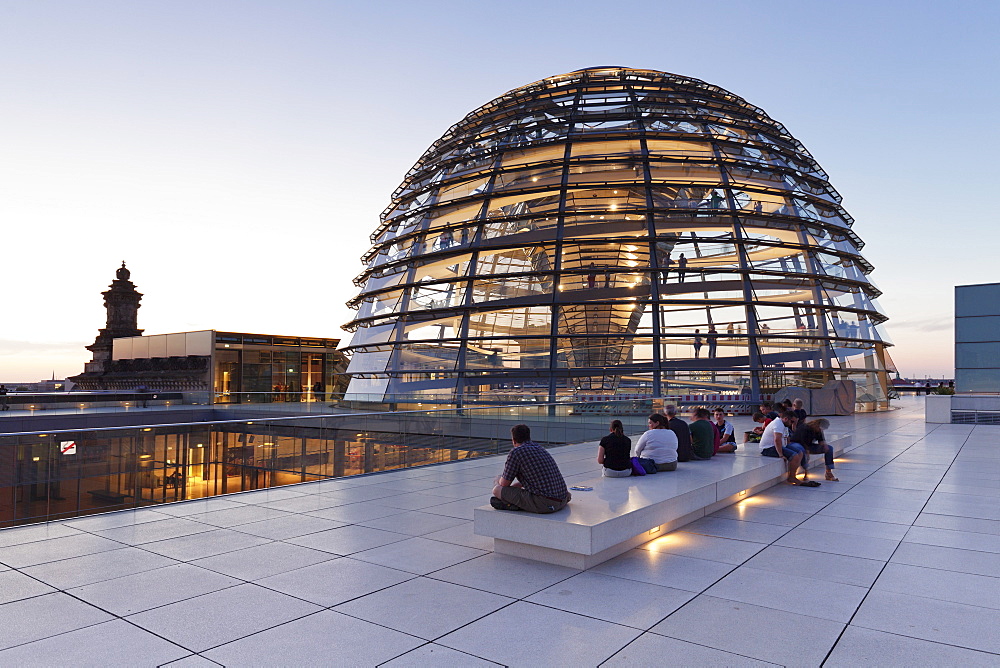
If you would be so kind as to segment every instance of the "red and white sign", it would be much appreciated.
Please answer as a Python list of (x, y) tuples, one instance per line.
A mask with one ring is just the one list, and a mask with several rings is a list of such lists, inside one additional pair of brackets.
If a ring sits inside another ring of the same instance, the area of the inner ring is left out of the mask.
[(75, 455), (77, 450), (77, 445), (75, 441), (62, 441), (60, 444), (60, 448), (61, 454), (66, 455)]

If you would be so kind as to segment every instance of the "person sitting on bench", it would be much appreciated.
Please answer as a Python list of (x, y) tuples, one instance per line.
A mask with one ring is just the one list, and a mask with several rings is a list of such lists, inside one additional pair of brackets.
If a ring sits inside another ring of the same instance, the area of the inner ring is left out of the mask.
[(522, 423), (511, 427), (513, 449), (509, 452), (502, 474), (497, 478), (490, 501), (493, 507), (500, 510), (521, 510), (544, 514), (556, 512), (564, 508), (572, 498), (556, 463), (548, 451), (530, 440), (530, 428)]
[(781, 458), (787, 462), (787, 483), (795, 485), (799, 484), (796, 475), (798, 469), (802, 461), (804, 453), (804, 448), (798, 444), (790, 443), (787, 424), (791, 423), (794, 427), (795, 415), (786, 413), (768, 423), (761, 438), (760, 445), (762, 456)]
[(803, 458), (802, 467), (806, 470), (802, 480), (807, 480), (808, 474), (809, 454), (824, 454), (827, 481), (839, 481), (834, 472), (834, 455), (832, 446), (827, 443), (824, 432), (830, 425), (828, 420), (821, 418), (807, 422), (800, 421), (791, 437), (791, 442), (801, 445), (805, 451)]

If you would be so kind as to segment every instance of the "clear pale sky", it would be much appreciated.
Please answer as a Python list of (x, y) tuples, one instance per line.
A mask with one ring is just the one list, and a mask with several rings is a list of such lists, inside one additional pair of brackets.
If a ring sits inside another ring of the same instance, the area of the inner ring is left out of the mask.
[(1000, 2), (673, 2), (406, 2), (9, 0), (0, 5), (0, 238), (0, 381), (30, 381), (79, 373), (105, 315), (100, 295), (124, 258), (143, 297), (139, 326), (149, 333), (210, 329), (349, 338), (341, 329), (369, 235), (406, 170), (453, 122), (503, 92), (547, 76), (596, 65), (619, 65), (675, 72), (719, 85), (761, 107), (806, 145), (840, 191), (872, 262), (896, 362), (904, 376), (951, 376), (953, 361), (953, 285), (1000, 281), (996, 173)]

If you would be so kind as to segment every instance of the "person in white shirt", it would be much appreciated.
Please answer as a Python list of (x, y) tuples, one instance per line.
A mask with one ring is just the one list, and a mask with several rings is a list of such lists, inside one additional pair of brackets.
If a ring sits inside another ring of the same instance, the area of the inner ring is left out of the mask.
[(799, 484), (796, 475), (798, 469), (803, 459), (804, 449), (801, 445), (789, 442), (788, 420), (794, 422), (795, 418), (794, 414), (782, 413), (778, 418), (771, 421), (765, 428), (760, 441), (761, 452), (763, 456), (782, 458), (787, 462), (787, 482), (794, 485)]
[(648, 419), (649, 429), (641, 435), (633, 448), (632, 456), (652, 459), (655, 463), (658, 472), (673, 471), (677, 469), (677, 451), (678, 441), (676, 435), (668, 426), (668, 420), (660, 414), (653, 414)]

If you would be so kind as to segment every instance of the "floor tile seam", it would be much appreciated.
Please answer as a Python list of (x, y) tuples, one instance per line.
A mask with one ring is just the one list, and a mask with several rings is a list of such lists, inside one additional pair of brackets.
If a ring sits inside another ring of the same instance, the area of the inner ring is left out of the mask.
[[(112, 619), (107, 619), (102, 621), (84, 625), (76, 628), (45, 636), (21, 643), (0, 648), (0, 659), (2, 659), (3, 652), (37, 642), (47, 640), (85, 629), (90, 628), (118, 620), (128, 621), (116, 616)], [(193, 651), (172, 641), (167, 641), (189, 652)]]
[[(739, 543), (745, 543), (749, 545), (769, 544), (762, 541), (754, 541), (737, 538), (714, 536), (705, 536), (709, 538), (716, 538), (720, 540), (730, 540)], [(668, 532), (666, 535), (670, 535), (674, 533), (693, 533), (685, 530), (685, 525)], [(658, 540), (658, 538), (654, 538), (636, 547), (636, 549), (644, 549), (643, 546), (648, 545)], [(695, 535), (703, 535), (701, 534), (692, 534)]]
[(988, 521), (1000, 521), (1000, 519), (996, 519), (977, 517), (966, 515), (955, 514), (955, 511), (949, 512), (945, 512), (941, 510), (928, 511), (926, 510), (921, 510), (919, 514), (927, 514), (948, 517), (958, 517), (968, 519), (980, 519)]
[[(445, 540), (438, 538), (431, 538), (429, 534), (419, 537), (431, 540), (449, 545), (455, 545), (463, 547), (468, 547), (471, 549), (478, 549), (483, 550), (486, 548), (474, 548), (470, 546), (466, 545), (462, 543), (456, 543)], [(457, 525), (454, 527), (449, 527), (439, 531), (445, 531), (449, 529), (456, 528), (462, 525)], [(489, 553), (493, 553), (496, 551), (494, 549), (485, 550)], [(438, 533), (436, 531), (430, 533)]]
[[(730, 519), (739, 522), (746, 522), (768, 526), (777, 526), (790, 529), (795, 528), (812, 516), (812, 514), (775, 508), (761, 508), (764, 510), (775, 510), (781, 512), (791, 513), (805, 515), (805, 519), (800, 520), (798, 524), (790, 526), (781, 524), (776, 524), (755, 520), (731, 518), (732, 517), (719, 516), (719, 519)], [(705, 517), (716, 517), (715, 512), (710, 515), (706, 515)], [(725, 510), (733, 507), (734, 504), (719, 510)], [(816, 511), (817, 513), (821, 511)]]
[[(48, 537), (24, 542), (13, 543), (9, 545), (4, 545), (0, 546), (0, 550), (2, 550), (10, 547), (14, 547), (47, 541), (48, 540), (56, 540), (62, 538), (71, 538), (77, 536), (71, 535), (67, 536)], [(29, 524), (27, 525), (8, 527), (0, 530), (0, 534), (1, 536), (3, 531), (22, 528), (30, 528), (37, 525)], [(85, 530), (74, 527), (69, 527), (75, 531), (79, 531), (81, 535), (88, 533)], [(64, 520), (56, 520), (53, 522), (60, 522)]]
[[(122, 540), (96, 534), (99, 537), (114, 541), (130, 547), (139, 547), (144, 544), (165, 541), (208, 533), (221, 527), (210, 527), (203, 531), (199, 531), (172, 536), (165, 538), (157, 538), (153, 540), (143, 540), (143, 542), (137, 543), (126, 543)], [(210, 525), (203, 525), (208, 527)]]
[[(730, 539), (730, 537), (713, 534), (701, 533), (695, 530), (686, 530), (682, 527), (675, 530), (677, 532), (709, 537), (713, 538)], [(772, 544), (771, 542), (761, 541), (755, 541), (747, 539), (732, 539), (735, 540), (740, 540), (748, 543), (768, 546)], [(787, 533), (793, 528), (789, 527), (780, 527), (789, 529), (784, 533)], [(765, 525), (768, 526), (779, 526), (777, 525)]]
[[(42, 580), (33, 574), (25, 572), (20, 568), (11, 568), (11, 570), (47, 586), (51, 587), (56, 591), (65, 591), (64, 588), (53, 585)], [(118, 579), (117, 577), (111, 577), (100, 581), (108, 581)], [(70, 589), (97, 583), (94, 583), (87, 583), (87, 585), (76, 585)], [(156, 570), (163, 567), (158, 567), (139, 572), (147, 572), (150, 570)], [(24, 568), (33, 568), (35, 565), (23, 567)], [(167, 566), (173, 566), (178, 564), (170, 564)], [(58, 563), (56, 562), (46, 562), (49, 563)], [(87, 557), (91, 555), (83, 555)], [(176, 562), (180, 564), (184, 562)], [(72, 558), (78, 558), (77, 556)], [(38, 565), (44, 565), (43, 563)], [(124, 577), (123, 575), (118, 577)]]
[[(109, 540), (131, 547), (136, 547), (136, 545), (102, 534), (101, 531), (111, 531), (124, 528), (131, 526), (133, 527), (150, 525), (154, 525), (163, 520), (157, 520), (152, 522), (134, 523), (135, 524), (94, 530), (76, 529), (85, 534)], [(211, 525), (184, 517), (169, 517), (166, 519), (185, 520), (197, 523), (211, 528), (201, 531), (197, 531), (190, 534), (184, 534), (167, 538), (161, 538), (154, 540), (144, 542), (156, 542), (160, 540), (168, 540), (183, 537), (189, 535), (194, 535), (222, 527), (215, 527)], [(76, 536), (62, 537), (65, 538), (72, 538)]]
[[(861, 538), (871, 538), (883, 540), (897, 541), (903, 541), (905, 538), (888, 538), (884, 536), (872, 536), (867, 534), (850, 532), (842, 529), (831, 529), (825, 528), (821, 529), (817, 529), (800, 525), (798, 528), (809, 530)], [(904, 527), (908, 525), (885, 522), (879, 522), (882, 524), (887, 524), (891, 526)], [(853, 520), (861, 522), (870, 521), (853, 518), (837, 518), (840, 519)], [(833, 516), (824, 515), (824, 517), (837, 517)], [(911, 529), (913, 525), (909, 525)]]
[[(816, 622), (828, 624), (831, 623), (847, 625), (847, 623), (843, 622), (780, 609), (754, 603), (748, 603), (744, 601), (738, 601), (713, 594), (701, 593), (690, 600), (685, 606), (703, 596), (716, 599), (728, 603), (738, 603), (746, 605), (752, 605), (755, 607), (770, 611), (789, 615), (793, 615), (804, 620), (812, 619)], [(649, 632), (680, 640), (686, 640), (655, 631), (651, 629)], [(680, 610), (681, 608), (668, 615), (668, 618)], [(766, 661), (766, 659), (757, 659)]]
[[(287, 536), (283, 538), (272, 538), (258, 534), (252, 533), (248, 531), (242, 531), (237, 527), (230, 527), (227, 529), (244, 535), (256, 537), (275, 542), (282, 542), (286, 540), (294, 539), (347, 527), (352, 525), (338, 520), (329, 520), (333, 522), (341, 523), (341, 526), (330, 527), (314, 530), (310, 530), (304, 533)], [(316, 519), (324, 519), (322, 518), (313, 518)], [(248, 526), (246, 525), (237, 525), (240, 526)]]
[[(677, 557), (681, 557), (714, 564), (721, 564), (729, 566), (737, 567), (741, 566), (752, 557), (743, 560), (737, 563), (730, 561), (722, 561), (708, 557), (702, 556), (693, 557), (686, 554), (679, 553), (666, 550), (652, 550), (639, 545), (632, 549), (641, 549), (645, 551), (661, 554), (665, 554)], [(754, 545), (761, 546), (761, 549), (757, 550), (757, 554), (771, 544), (761, 543), (751, 543)]]
[[(12, 570), (18, 570), (30, 567), (56, 563), (82, 557), (118, 550), (121, 547), (115, 547), (104, 550), (99, 550), (95, 552), (89, 552), (82, 554), (76, 554), (69, 556), (51, 560), (28, 564), (21, 566), (14, 566), (6, 562), (0, 561), (0, 563)], [(138, 546), (119, 544), (122, 547), (134, 547), (138, 548)]]
[(418, 636), (413, 633), (399, 630), (389, 626), (383, 623), (377, 622), (332, 608), (327, 608), (332, 611), (340, 614), (396, 632), (405, 634), (418, 639), (427, 643), (435, 643), (446, 636), (470, 625), (517, 603), (522, 602), (520, 599), (512, 599), (509, 597), (504, 597), (511, 600), (500, 607), (476, 618), (442, 634), (429, 639), (424, 637)]
[(913, 636), (864, 625), (851, 623), (848, 627), (852, 626), (856, 628), (869, 630), (901, 637), (933, 643), (939, 645), (972, 651), (990, 656), (1000, 656), (1000, 653), (969, 646), (933, 640), (927, 638), (914, 635)]
[[(878, 587), (876, 587), (874, 582), (871, 589), (877, 591), (884, 593), (904, 595), (924, 599), (947, 603), (990, 611), (994, 613), (1000, 613), (1000, 602), (998, 602), (996, 607), (960, 601), (919, 593), (913, 593), (909, 591), (899, 591)], [(976, 577), (986, 577), (994, 579), (999, 579), (995, 577), (976, 574), (959, 573), (963, 575), (970, 575)], [(947, 572), (960, 573), (953, 571), (944, 571)], [(918, 568), (924, 568), (919, 566), (914, 566)], [(906, 566), (911, 564), (902, 564)], [(932, 569), (935, 570), (943, 570), (941, 569)]]
[[(130, 575), (134, 575), (184, 563), (188, 563), (173, 558), (143, 550), (143, 551), (165, 559), (169, 559), (175, 563), (140, 570), (133, 573), (129, 573), (123, 576), (119, 576), (104, 578), (95, 581), (73, 586), (68, 588), (74, 588), (96, 584), (113, 580)], [(36, 576), (30, 573), (24, 572), (24, 569), (70, 560), (103, 553), (93, 553), (88, 555), (83, 555), (76, 557), (70, 557), (66, 559), (27, 566), (19, 568), (12, 568), (10, 569), (37, 580), (42, 583), (54, 588), (58, 591), (65, 591), (65, 588), (59, 587), (40, 579)], [(118, 550), (110, 550), (107, 552), (113, 552)]]
[[(367, 563), (403, 571), (404, 573), (413, 574), (419, 577), (426, 577), (432, 574), (450, 567), (465, 563), (474, 559), (485, 556), (492, 552), (476, 548), (467, 548), (467, 546), (456, 546), (459, 547), (466, 547), (467, 549), (474, 550), (478, 552), (482, 552), (482, 554), (478, 554), (440, 568), (435, 569), (427, 573), (415, 573), (412, 571), (407, 571), (400, 568), (389, 567), (379, 563), (373, 562), (365, 562)], [(353, 553), (350, 555), (341, 555), (345, 557), (352, 557), (355, 555), (372, 550), (378, 549), (385, 546), (377, 546)], [(366, 561), (363, 559), (354, 558), (358, 561)], [(418, 538), (411, 535), (409, 538)]]
[(178, 603), (184, 602), (192, 599), (213, 594), (247, 584), (253, 584), (230, 576), (226, 576), (239, 581), (216, 589), (166, 603), (162, 603), (142, 610), (138, 610), (124, 615), (116, 613), (106, 609), (95, 603), (87, 601), (68, 590), (62, 590), (62, 592), (117, 618), (128, 621), (129, 617), (145, 613)]
[[(947, 475), (947, 474), (955, 464), (959, 455), (971, 438), (975, 429), (971, 429), (956, 452), (951, 462), (945, 470), (943, 475)], [(923, 512), (925, 512), (933, 497), (941, 483), (940, 479), (925, 502), (921, 507), (913, 521), (915, 522)], [(916, 541), (906, 541), (906, 538), (909, 534), (909, 529), (901, 542), (907, 542), (919, 544), (927, 544), (925, 543), (919, 543)], [(975, 552), (990, 553), (982, 550), (969, 550)], [(915, 526), (912, 521), (909, 528), (911, 529)], [(949, 546), (938, 546), (941, 547), (951, 547)], [(966, 549), (964, 548), (955, 548), (958, 549)], [(896, 550), (895, 549), (893, 553), (894, 555)]]
[(744, 654), (730, 650), (711, 646), (700, 642), (696, 642), (690, 639), (667, 635), (665, 633), (648, 630), (620, 649), (607, 659), (600, 666), (609, 661), (616, 655), (641, 638), (645, 634), (650, 633), (657, 636), (666, 638), (716, 651), (722, 652), (747, 659), (751, 661), (762, 662), (766, 664), (781, 666), (779, 664), (775, 664), (774, 661)]
[[(806, 571), (807, 575), (797, 572), (791, 574), (800, 578), (841, 585), (865, 590), (869, 590), (872, 586), (854, 584), (840, 581), (821, 578), (808, 574), (815, 571)], [(745, 569), (756, 571), (773, 575), (773, 572), (766, 569), (744, 563), (729, 573), (726, 577), (736, 572), (736, 570)], [(727, 597), (714, 594), (705, 594), (707, 595), (714, 596), (718, 598), (727, 598)], [(764, 608), (769, 606), (760, 606)], [(734, 599), (726, 599), (730, 601)], [(863, 559), (859, 557), (854, 558)]]
[[(377, 593), (406, 582), (409, 582), (422, 576), (389, 567), (385, 567), (411, 577), (409, 577), (399, 582), (393, 583), (337, 603), (329, 606), (324, 605), (289, 593), (261, 583), (260, 581), (254, 581), (244, 582), (247, 584), (253, 584), (270, 591), (290, 597), (313, 605), (317, 605), (325, 609), (340, 612), (333, 609), (338, 606), (360, 599), (372, 594)], [(294, 571), (286, 571), (272, 576), (268, 576), (260, 579), (262, 580), (292, 572)], [(380, 564), (371, 564), (371, 562), (360, 562), (370, 565), (383, 566)], [(312, 564), (309, 566), (314, 566), (319, 564)], [(349, 557), (339, 557), (345, 559)], [(317, 562), (321, 564), (327, 562)], [(292, 569), (294, 570), (302, 570), (301, 569)]]
[[(987, 536), (1000, 537), (1000, 533), (992, 533), (971, 529), (952, 529), (945, 527), (940, 527), (923, 524), (917, 524), (924, 515), (928, 515), (945, 518), (954, 518), (980, 520), (987, 522), (998, 522), (1000, 525), (1000, 520), (991, 520), (983, 518), (974, 518), (965, 516), (951, 515), (947, 515), (939, 513), (921, 513), (914, 521), (913, 527), (939, 529), (948, 531), (961, 532)], [(1000, 526), (997, 530), (1000, 531)]]
[(6, 606), (46, 596), (57, 593), (65, 593), (65, 591), (51, 586), (52, 585), (48, 585), (52, 590), (23, 597), (0, 603), (0, 609)]
[[(140, 549), (151, 554), (167, 558), (173, 559), (182, 563), (192, 564), (192, 562), (200, 560), (229, 554), (254, 547), (261, 547), (270, 543), (281, 542), (275, 540), (257, 536), (253, 536), (267, 542), (258, 545), (250, 546), (245, 546), (232, 549), (228, 549), (218, 553), (194, 558), (186, 560), (181, 560), (158, 553), (144, 547), (142, 546), (151, 544), (147, 543), (134, 546), (130, 546), (136, 549)], [(165, 539), (163, 542), (176, 539)], [(243, 534), (247, 535), (251, 534)], [(153, 541), (157, 542), (161, 541)]]
[[(290, 541), (299, 539), (307, 535), (313, 535), (327, 531), (336, 531), (340, 529), (345, 529), (353, 526), (392, 534), (405, 537), (397, 541), (391, 541), (394, 543), (411, 538), (422, 537), (381, 528), (365, 526), (359, 522), (355, 522), (342, 526), (323, 530), (309, 534), (304, 534), (300, 536), (291, 536), (281, 539), (270, 539), (274, 542), (286, 543), (290, 545), (294, 545), (298, 547), (306, 547), (313, 550), (324, 551), (317, 548), (310, 548), (306, 546), (290, 542)], [(358, 552), (370, 549), (374, 549), (380, 545), (362, 550), (358, 550)], [(338, 553), (333, 553), (342, 556), (348, 556)], [(387, 545), (392, 543), (385, 543)]]
[[(192, 566), (226, 577), (237, 580), (236, 584), (229, 586), (238, 586), (244, 584), (257, 584), (256, 580), (247, 580), (244, 578), (227, 573), (199, 564), (193, 563), (196, 561), (214, 558), (222, 555), (213, 555), (206, 557), (202, 557), (198, 559), (183, 563)], [(336, 558), (342, 558), (344, 555), (334, 555), (334, 557), (330, 559), (326, 559), (310, 564), (308, 564), (309, 566), (334, 560)], [(271, 577), (270, 575), (261, 577), (260, 579)], [(276, 573), (271, 575), (277, 575), (282, 573)], [(251, 548), (241, 548), (244, 549), (253, 549)], [(315, 550), (313, 551), (322, 552), (319, 550)], [(323, 552), (325, 555), (330, 553)], [(299, 569), (290, 569), (294, 571)], [(222, 553), (226, 555), (230, 553)], [(188, 598), (196, 598), (196, 596)], [(289, 571), (281, 571), (284, 572), (291, 572)], [(188, 599), (180, 599), (183, 600), (190, 600)], [(258, 545), (253, 547), (259, 547)], [(117, 577), (112, 579), (118, 579)]]
[[(527, 598), (536, 594), (544, 590), (562, 583), (569, 579), (587, 571), (577, 571), (548, 584), (537, 590), (520, 597), (514, 596), (508, 596), (505, 594), (497, 594), (520, 601), (527, 602)], [(439, 577), (434, 577), (434, 575), (451, 567), (449, 566), (427, 574), (419, 576), (440, 582), (444, 582), (450, 584), (456, 584), (473, 590), (487, 593), (496, 594), (495, 591), (478, 587), (473, 585), (453, 582)], [(481, 557), (486, 555), (479, 555)]]
[[(66, 590), (59, 590), (56, 592), (49, 592), (48, 596), (54, 593), (61, 593), (85, 605), (112, 617), (112, 619), (107, 619), (93, 624), (89, 624), (73, 629), (41, 638), (38, 638), (30, 642), (52, 638), (85, 628), (91, 627), (117, 620), (125, 621), (139, 628), (176, 645), (189, 652), (195, 652), (195, 651), (176, 642), (167, 639), (162, 636), (142, 627), (128, 619), (129, 616), (139, 614), (170, 605), (171, 603), (165, 604), (133, 613), (127, 616), (122, 615), (109, 611)], [(207, 595), (233, 587), (238, 586), (244, 583), (237, 583), (199, 596)], [(4, 648), (7, 649), (29, 643), (20, 643), (22, 644)]]
[(931, 643), (942, 646), (971, 651), (990, 656), (1000, 656), (1000, 653), (992, 652), (985, 650), (934, 640), (917, 636), (912, 636), (897, 632), (854, 624), (849, 624), (848, 628), (852, 627), (862, 629), (875, 631), (902, 638), (906, 638)]
[[(889, 564), (892, 560), (899, 548), (903, 543), (902, 539), (893, 550), (889, 557), (885, 562), (860, 602), (859, 602), (844, 628), (840, 632), (821, 663), (821, 665), (826, 663), (841, 640), (847, 627), (852, 626), (858, 613), (874, 590), (875, 585), (882, 576)], [(926, 506), (927, 502), (926, 500), (920, 511), (921, 513)], [(964, 442), (962, 443), (966, 442), (971, 435), (971, 429)], [(936, 428), (930, 432), (931, 434), (938, 429)], [(958, 452), (962, 451), (960, 447)], [(885, 465), (888, 466), (891, 461)], [(918, 511), (917, 517), (919, 517), (919, 513)], [(911, 521), (911, 529), (913, 525)], [(916, 517), (914, 519), (915, 522)]]
[[(407, 650), (384, 661), (376, 665), (376, 668), (382, 668), (393, 661), (402, 657), (409, 653), (414, 652), (426, 646), (437, 644), (433, 641), (427, 641), (417, 647)], [(453, 651), (497, 665), (501, 665), (496, 662), (463, 650), (460, 650), (442, 645), (437, 645)]]
[[(319, 606), (319, 609), (267, 627), (252, 632), (213, 646), (197, 651), (193, 650), (189, 650), (200, 656), (208, 652), (222, 647), (280, 627), (324, 612), (330, 611), (328, 607)], [(215, 663), (219, 662), (203, 657)]]
[(932, 547), (939, 547), (953, 549), (957, 549), (980, 554), (985, 554), (1000, 555), (1000, 551), (992, 551), (972, 548), (964, 547), (956, 547), (952, 545), (943, 545), (935, 543), (931, 543), (909, 540), (909, 541), (904, 538), (901, 542), (918, 545), (922, 545)]

